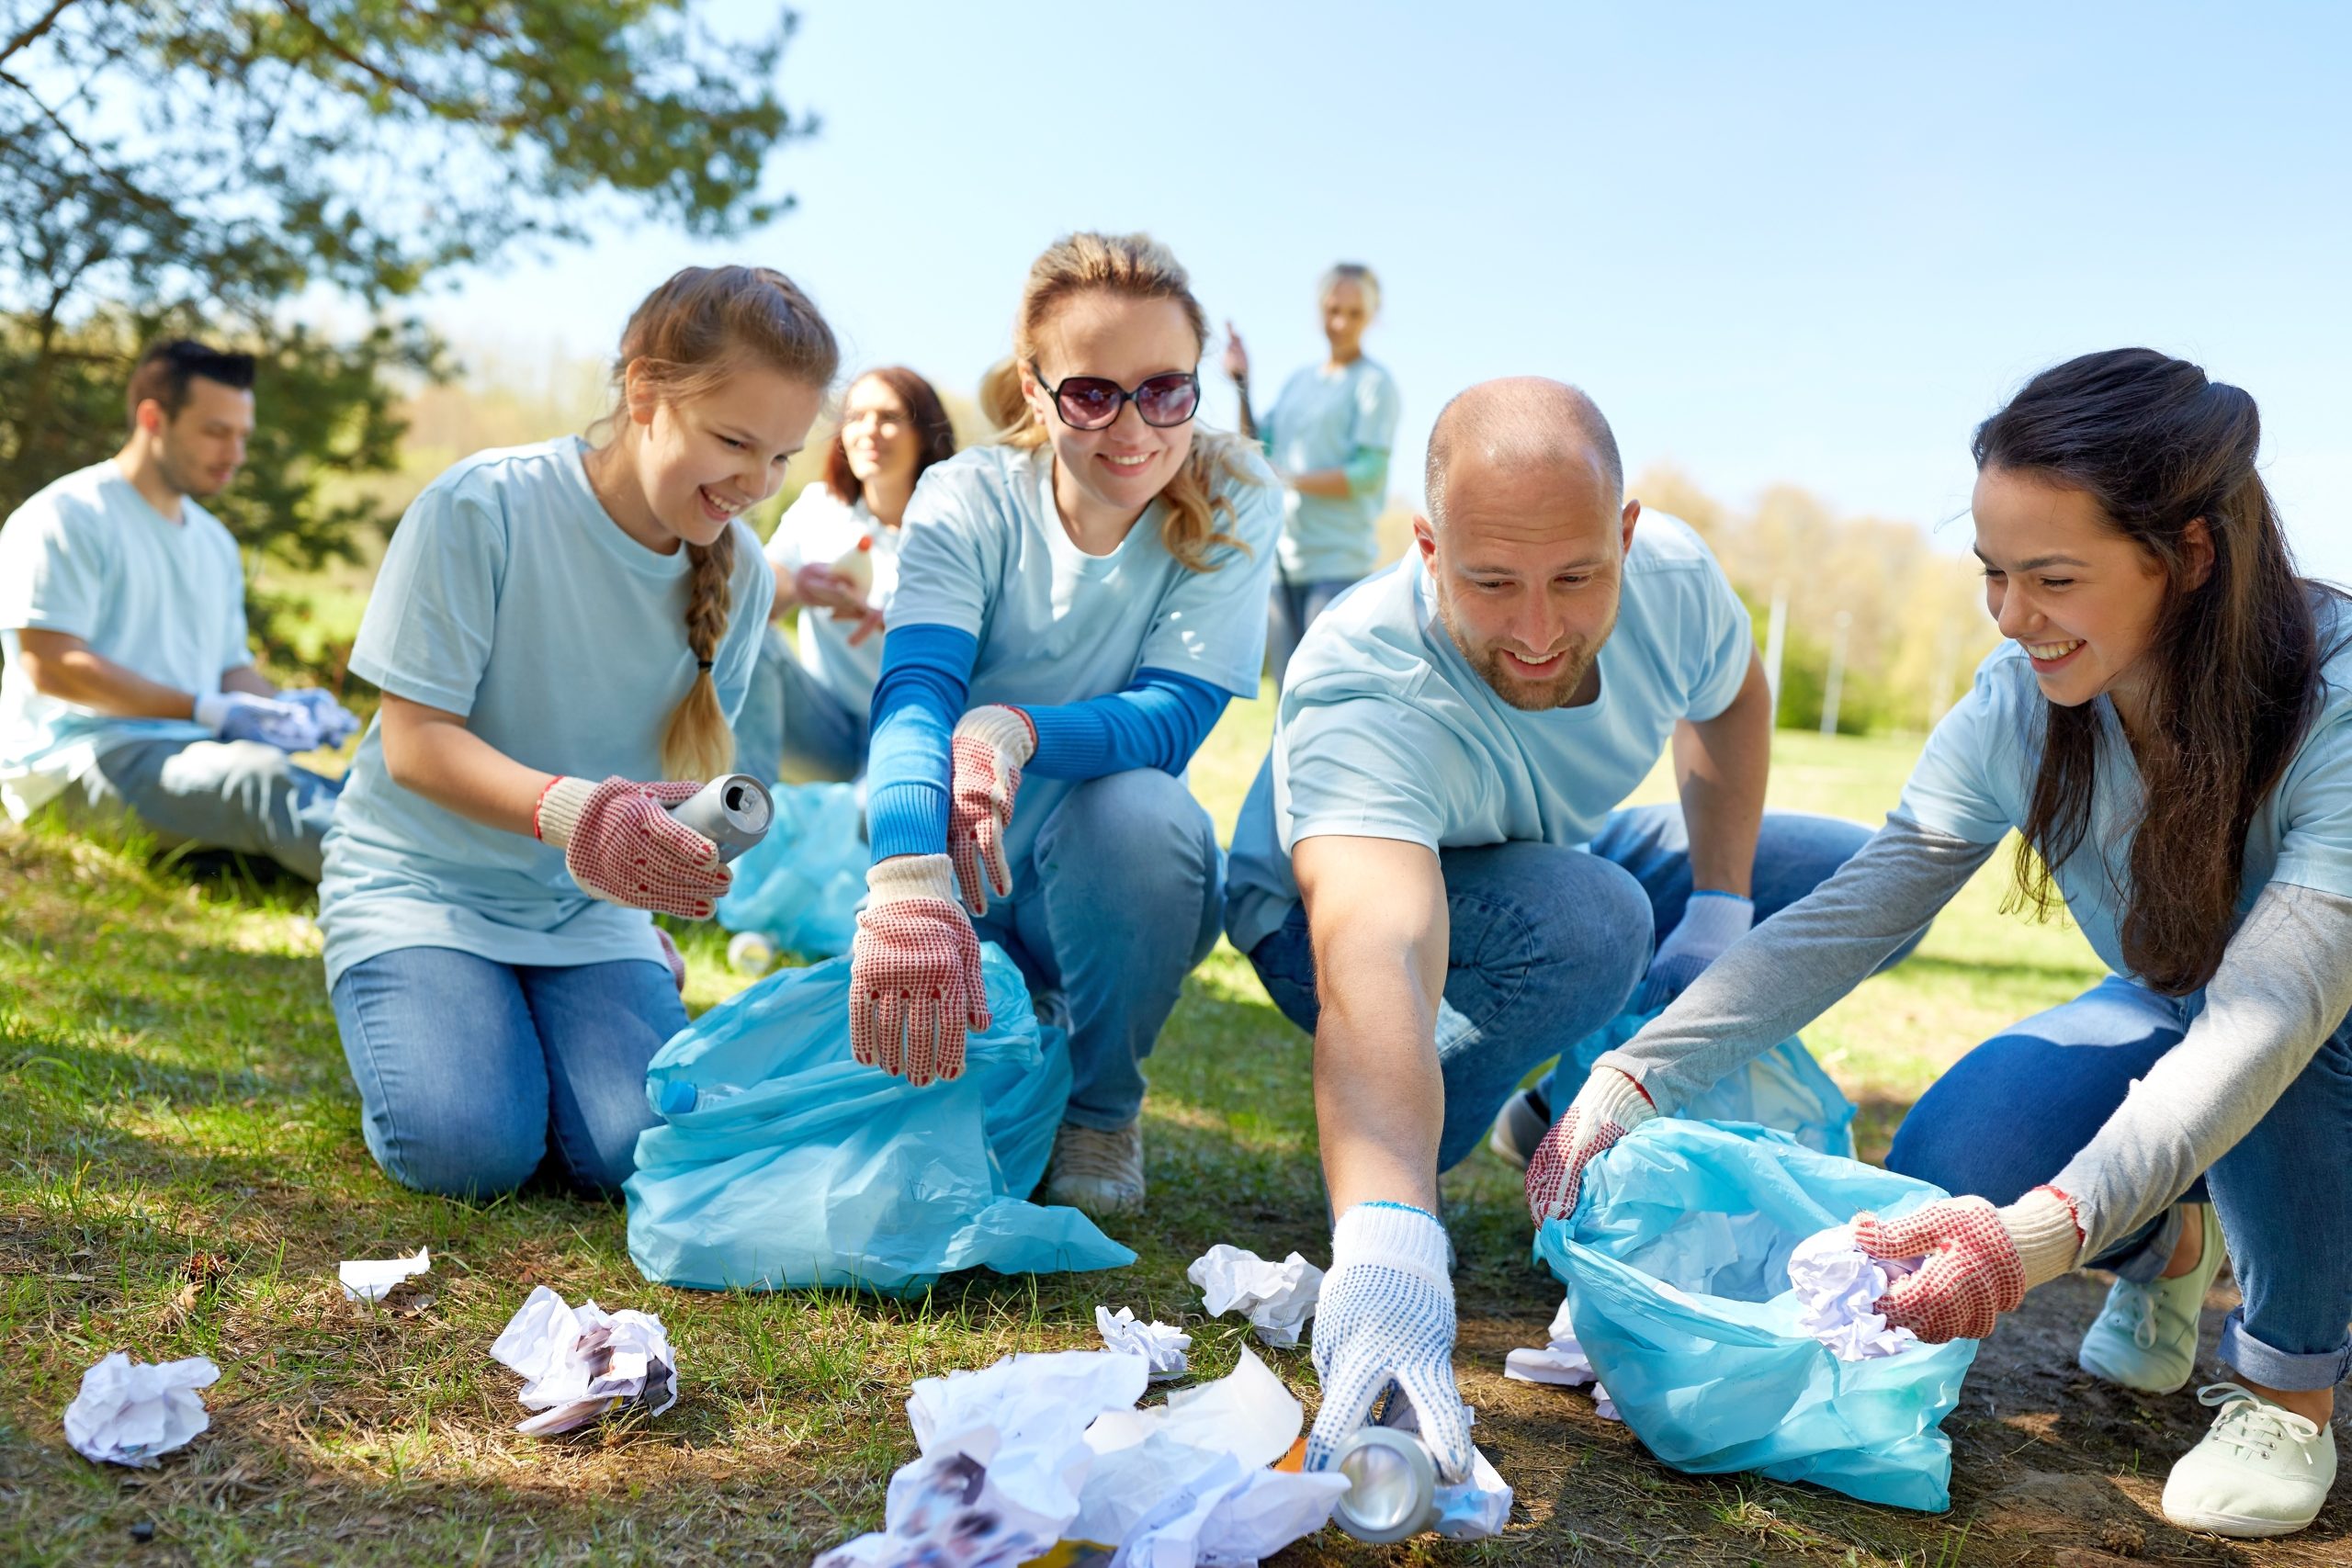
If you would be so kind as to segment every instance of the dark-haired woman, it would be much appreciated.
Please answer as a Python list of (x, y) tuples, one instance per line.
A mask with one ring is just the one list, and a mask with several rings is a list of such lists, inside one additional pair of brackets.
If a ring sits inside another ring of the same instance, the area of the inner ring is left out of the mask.
[(2178, 1391), (2195, 1370), (2199, 1308), (2228, 1247), (2245, 1303), (2225, 1324), (2217, 1354), (2237, 1375), (2199, 1391), (2219, 1414), (2206, 1438), (2171, 1470), (2163, 1506), (2176, 1525), (2234, 1536), (2284, 1535), (2312, 1522), (2334, 1481), (2333, 1390), (2352, 1364), (2352, 611), (2342, 593), (2298, 577), (2256, 466), (2259, 423), (2253, 399), (2184, 362), (2138, 348), (2088, 355), (2044, 371), (1976, 432), (1975, 547), (2005, 644), (1980, 666), (1973, 691), (1938, 727), (1886, 827), (1820, 889), (1736, 944), (1625, 1049), (1604, 1055), (1528, 1169), (1529, 1201), (1539, 1221), (1572, 1211), (1586, 1162), (1620, 1135), (1818, 1015), (1918, 930), (2017, 829), (2021, 901), (2066, 910), (2113, 973), (2095, 989), (1980, 1044), (1923, 1096), (1899, 1129), (1887, 1163), (1959, 1195), (1895, 1220), (1859, 1219), (1860, 1243), (1875, 1256), (1928, 1259), (1879, 1305), (1928, 1340), (1982, 1337), (2036, 1284), (2086, 1265), (2118, 1276), (2079, 1358), (2093, 1375), (2149, 1393)]
[(771, 630), (738, 733), (748, 761), (795, 782), (853, 779), (865, 770), (870, 704), (881, 669), (883, 606), (895, 585), (903, 514), (919, 479), (930, 467), (954, 455), (956, 438), (941, 400), (930, 383), (911, 369), (891, 366), (867, 372), (852, 384), (820, 480), (809, 483), (778, 521), (765, 551), (776, 579), (775, 615), (799, 608), (798, 660)]

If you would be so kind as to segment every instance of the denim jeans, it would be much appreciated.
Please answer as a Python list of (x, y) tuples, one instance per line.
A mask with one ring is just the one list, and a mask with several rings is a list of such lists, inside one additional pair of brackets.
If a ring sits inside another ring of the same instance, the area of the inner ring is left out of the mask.
[(1138, 1115), (1148, 1086), (1140, 1069), (1179, 998), (1182, 980), (1213, 949), (1222, 923), (1222, 860), (1210, 818), (1181, 779), (1155, 770), (1135, 770), (1090, 780), (1070, 790), (1038, 829), (1032, 867), (1017, 869), (1013, 897), (995, 901), (975, 926), (981, 939), (1001, 944), (1035, 990), (1058, 993), (1069, 1034), (1074, 1079), (1064, 1120), (1100, 1131), (1123, 1127)]
[(1295, 582), (1278, 573), (1269, 597), (1267, 669), (1279, 691), (1289, 661), (1308, 627), (1339, 594), (1353, 585), (1353, 580), (1322, 580)]
[(742, 706), (733, 726), (737, 742), (736, 767), (768, 781), (793, 783), (851, 781), (864, 773), (869, 742), (867, 713), (852, 708), (808, 673), (796, 656), (780, 627), (766, 627)]
[[(1588, 852), (1542, 843), (1520, 842), (1441, 852), (1451, 929), (1447, 976), (1435, 1032), (1445, 1100), (1438, 1165), (1447, 1169), (1475, 1151), (1503, 1102), (1527, 1074), (1618, 1015), (1648, 968), (1657, 937), (1678, 924), (1692, 889), (1687, 834), (1679, 806), (1664, 804), (1613, 812)], [(1751, 876), (1758, 921), (1801, 898), (1868, 840), (1869, 829), (1839, 819), (1790, 813), (1765, 815)], [(1306, 910), (1301, 905), (1249, 954), (1268, 993), (1285, 1015), (1311, 1034), (1319, 1015)]]
[[(2216, 1205), (2244, 1301), (2223, 1328), (2219, 1357), (2258, 1383), (2283, 1390), (2324, 1390), (2352, 1372), (2352, 1178), (2346, 1173), (2346, 1149), (2352, 1149), (2352, 1018), (2346, 1019), (2261, 1122), (2178, 1199)], [(2154, 1062), (2183, 1039), (2195, 1006), (2111, 976), (2084, 995), (2018, 1023), (1971, 1051), (1922, 1095), (1896, 1133), (1887, 1165), (1951, 1190), (2006, 1204), (2051, 1179), (2085, 1146)], [(2159, 1274), (2179, 1235), (2182, 1218), (2175, 1207), (2090, 1262), (2143, 1281)]]
[(564, 966), (512, 966), (454, 949), (415, 946), (383, 953), (345, 969), (331, 994), (345, 1052), (362, 1100), (364, 1136), (379, 1167), (402, 1185), (431, 1192), (481, 1199), (514, 1190), (531, 1176), (548, 1152), (550, 1133), (565, 1175), (587, 1190), (614, 1190), (632, 1173), (637, 1134), (656, 1121), (645, 1096), (645, 1070), (653, 1055), (688, 1020), (668, 968), (647, 959)]
[(109, 748), (75, 778), (62, 797), (69, 818), (130, 813), (169, 848), (183, 844), (266, 856), (314, 884), (321, 876), (322, 843), (344, 784), (295, 765), (286, 752), (260, 741), (147, 740)]

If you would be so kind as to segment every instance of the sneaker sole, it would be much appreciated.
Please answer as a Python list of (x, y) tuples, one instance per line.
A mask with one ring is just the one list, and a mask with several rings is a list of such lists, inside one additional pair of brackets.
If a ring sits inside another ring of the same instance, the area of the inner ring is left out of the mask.
[(2261, 1539), (2293, 1534), (2308, 1528), (2317, 1516), (2297, 1522), (2246, 1517), (2217, 1513), (2175, 1513), (2166, 1507), (2163, 1513), (2167, 1521), (2181, 1529), (2200, 1531), (2233, 1539)]
[(1515, 1168), (1524, 1170), (1530, 1162), (1532, 1147), (1540, 1142), (1548, 1129), (1548, 1122), (1539, 1123), (1525, 1090), (1509, 1100), (1491, 1128), (1487, 1146), (1499, 1158)]

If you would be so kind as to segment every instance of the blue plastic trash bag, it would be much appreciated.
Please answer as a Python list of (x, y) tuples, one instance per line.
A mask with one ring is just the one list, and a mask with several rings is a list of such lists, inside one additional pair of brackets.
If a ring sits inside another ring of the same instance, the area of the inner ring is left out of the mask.
[(1027, 1202), (1044, 1171), (1072, 1077), (1062, 1032), (1039, 1030), (1019, 970), (995, 945), (981, 949), (992, 1028), (969, 1036), (963, 1077), (921, 1089), (852, 1060), (848, 1034), (849, 960), (776, 973), (705, 1014), (665, 1043), (648, 1068), (648, 1097), (665, 1122), (641, 1134), (628, 1193), (629, 1254), (650, 1280), (707, 1289), (849, 1286), (893, 1295), (919, 1294), (944, 1273), (982, 1266), (1005, 1273), (1114, 1269), (1136, 1259), (1078, 1210)]
[[(1806, 1147), (1850, 1158), (1857, 1154), (1851, 1127), (1858, 1110), (1820, 1066), (1799, 1037), (1792, 1036), (1735, 1071), (1688, 1104), (1672, 1108), (1674, 1114), (1705, 1122), (1755, 1123), (1787, 1133)], [(1573, 1046), (1563, 1060), (1575, 1066), (1566, 1093), (1553, 1096), (1561, 1113), (1598, 1056), (1628, 1042), (1662, 1010), (1624, 1012)]]
[(775, 820), (763, 840), (732, 863), (733, 886), (717, 907), (716, 919), (729, 931), (763, 933), (783, 950), (810, 957), (830, 957), (848, 953), (854, 936), (854, 912), (865, 893), (869, 859), (857, 787), (850, 783), (775, 786)]
[(1796, 1244), (1865, 1210), (1896, 1215), (1948, 1195), (1927, 1183), (1806, 1147), (1769, 1130), (1659, 1117), (1634, 1130), (1589, 1166), (1575, 1214), (1541, 1226), (1534, 1251), (1570, 1288), (1568, 1309), (1577, 1341), (1629, 1427), (1661, 1461), (1681, 1471), (1706, 1473), (1756, 1470), (1776, 1480), (1813, 1483), (1862, 1500), (1939, 1513), (1950, 1506), (1951, 1444), (1939, 1424), (1956, 1404), (1977, 1343), (1920, 1344), (1889, 1357), (1848, 1362), (1796, 1325), (1798, 1304), (1788, 1286), (1786, 1261)]

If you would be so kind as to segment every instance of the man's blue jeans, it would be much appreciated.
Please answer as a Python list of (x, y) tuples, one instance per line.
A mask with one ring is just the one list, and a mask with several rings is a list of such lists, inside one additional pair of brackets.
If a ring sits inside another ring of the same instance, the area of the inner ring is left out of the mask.
[(1013, 897), (995, 901), (975, 926), (980, 939), (1002, 945), (1035, 991), (1057, 993), (1066, 1012), (1074, 1077), (1064, 1120), (1096, 1130), (1118, 1129), (1136, 1118), (1147, 1092), (1141, 1066), (1180, 997), (1182, 980), (1213, 949), (1222, 922), (1222, 860), (1212, 822), (1181, 779), (1155, 770), (1133, 770), (1088, 781), (1070, 790), (1038, 829), (1032, 867), (1017, 868)]
[(75, 778), (62, 797), (69, 818), (130, 813), (169, 848), (184, 844), (265, 856), (314, 884), (322, 874), (322, 845), (344, 783), (295, 765), (285, 751), (259, 741), (147, 740), (110, 747)]
[(867, 713), (853, 709), (814, 678), (799, 661), (781, 629), (773, 624), (765, 629), (742, 707), (733, 725), (737, 744), (736, 767), (772, 783), (850, 782), (864, 773), (869, 741)]
[(1302, 581), (1295, 582), (1279, 573), (1270, 592), (1267, 647), (1267, 669), (1278, 690), (1283, 682), (1288, 662), (1310, 626), (1340, 594), (1353, 585), (1354, 579)]
[(362, 1100), (365, 1141), (384, 1171), (403, 1185), (431, 1192), (484, 1200), (516, 1189), (540, 1166), (551, 1136), (565, 1175), (587, 1190), (614, 1190), (632, 1173), (637, 1134), (656, 1121), (645, 1094), (645, 1070), (658, 1049), (688, 1021), (668, 967), (647, 959), (565, 966), (512, 966), (453, 949), (416, 946), (379, 954), (345, 969), (331, 994), (345, 1052)]
[[(2352, 1018), (2346, 1018), (2256, 1128), (2211, 1167), (2178, 1201), (2216, 1204), (2244, 1303), (2227, 1320), (2220, 1359), (2266, 1387), (2287, 1390), (2327, 1389), (2352, 1372), (2352, 1182), (2345, 1166), (2352, 1143)], [(2120, 1105), (2135, 1082), (2183, 1038), (2195, 1006), (2112, 976), (2082, 996), (2025, 1021), (1973, 1049), (1928, 1089), (1899, 1126), (1887, 1162), (1891, 1168), (2000, 1205), (2052, 1180)], [(2175, 1207), (2090, 1262), (2143, 1282), (2160, 1273), (2178, 1237), (2183, 1218)]]
[[(1613, 812), (1588, 852), (1540, 843), (1518, 842), (1441, 852), (1451, 927), (1448, 973), (1435, 1032), (1446, 1101), (1438, 1165), (1447, 1169), (1475, 1151), (1502, 1103), (1528, 1073), (1618, 1015), (1646, 972), (1658, 936), (1675, 928), (1692, 890), (1687, 836), (1679, 806), (1664, 804)], [(1805, 896), (1867, 840), (1869, 829), (1839, 819), (1790, 813), (1766, 814), (1754, 863), (1751, 891), (1759, 921)], [(1287, 1017), (1311, 1033), (1319, 1015), (1306, 911), (1302, 904), (1249, 955), (1270, 996)]]

